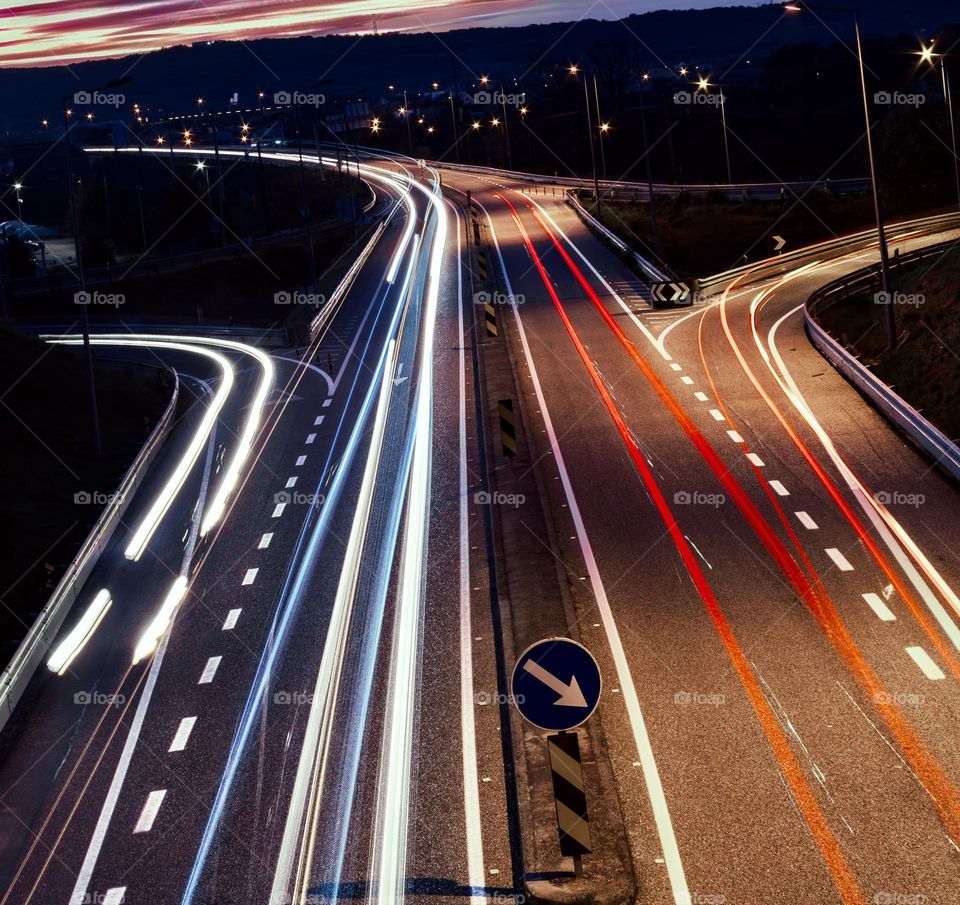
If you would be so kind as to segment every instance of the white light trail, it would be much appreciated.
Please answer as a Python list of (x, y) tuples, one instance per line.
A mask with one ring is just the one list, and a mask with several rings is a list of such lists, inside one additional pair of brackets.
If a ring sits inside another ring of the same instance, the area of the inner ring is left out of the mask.
[(110, 591), (105, 588), (98, 592), (75, 626), (55, 649), (47, 661), (48, 668), (60, 676), (64, 674), (90, 639), (105, 616), (112, 603)]
[(186, 594), (187, 586), (187, 578), (181, 575), (174, 582), (157, 613), (141, 636), (134, 651), (133, 660), (134, 665), (154, 652), (164, 634), (172, 623), (175, 612)]

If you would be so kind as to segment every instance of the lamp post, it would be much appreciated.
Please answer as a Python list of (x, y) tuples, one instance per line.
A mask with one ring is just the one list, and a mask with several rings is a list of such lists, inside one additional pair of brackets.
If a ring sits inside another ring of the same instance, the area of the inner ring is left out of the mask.
[(15, 192), (15, 196), (18, 208), (18, 218), (21, 223), (23, 222), (22, 209), (23, 200), (22, 199), (21, 191), (23, 187), (21, 182), (17, 181), (12, 186)]
[(645, 73), (642, 78), (641, 87), (640, 108), (647, 182), (648, 202), (651, 225), (651, 232), (654, 248), (659, 256), (661, 253), (657, 228), (655, 199), (653, 185), (651, 151), (648, 134), (645, 100), (643, 93), (643, 88), (650, 79), (649, 74)]
[[(588, 87), (585, 72), (583, 81), (588, 137), (595, 194), (595, 209), (599, 212), (599, 205), (600, 201), (595, 149), (594, 150), (593, 130)], [(569, 67), (569, 73), (575, 77), (579, 74), (580, 68), (574, 64)]]
[(852, 8), (812, 6), (803, 2), (791, 2), (784, 5), (784, 11), (793, 13), (811, 11), (833, 12), (853, 15), (857, 59), (866, 133), (866, 140), (871, 184), (880, 255), (882, 290), (888, 301), (886, 307), (886, 326), (890, 351), (897, 348), (897, 338), (894, 309), (892, 300), (888, 249), (886, 240), (878, 182), (875, 151), (872, 136), (872, 125), (870, 116), (863, 55), (859, 12)]
[(932, 66), (938, 65), (940, 70), (945, 104), (948, 110), (954, 171), (958, 203), (960, 208), (960, 159), (958, 159), (955, 114), (952, 101), (952, 91), (948, 73), (943, 54), (935, 54), (932, 43), (928, 46), (921, 45), (919, 53), (922, 62), (926, 62)]
[[(725, 159), (726, 163), (727, 185), (732, 185), (732, 170), (728, 139), (728, 131), (725, 112), (726, 99), (721, 86), (714, 86), (719, 88), (719, 93), (718, 97), (721, 116), (721, 121), (723, 132)], [(697, 87), (697, 91), (701, 91), (707, 94), (711, 85), (706, 77), (701, 76), (698, 80)]]
[[(73, 173), (70, 136), (72, 111), (68, 105), (72, 95), (62, 96), (61, 105), (64, 127), (64, 143), (67, 161), (67, 171), (68, 191), (74, 236), (75, 260), (78, 284), (78, 297), (85, 296), (85, 279), (82, 256), (80, 219)], [(84, 354), (86, 369), (92, 438), (94, 450), (97, 456), (102, 455), (102, 446), (99, 422), (92, 349), (90, 338), (88, 308), (88, 304), (80, 304)], [(126, 84), (132, 81), (132, 77), (127, 76), (114, 80), (88, 94), (94, 95), (105, 90)]]

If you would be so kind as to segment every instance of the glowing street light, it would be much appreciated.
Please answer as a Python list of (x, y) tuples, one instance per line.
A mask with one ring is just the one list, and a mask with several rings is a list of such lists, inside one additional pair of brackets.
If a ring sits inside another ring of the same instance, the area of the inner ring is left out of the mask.
[[(798, 13), (819, 11), (852, 14), (854, 22), (855, 43), (859, 69), (859, 77), (865, 123), (867, 152), (880, 254), (881, 274), (881, 287), (887, 298), (891, 298), (890, 293), (891, 286), (889, 264), (889, 255), (881, 209), (876, 160), (872, 136), (872, 128), (863, 54), (859, 11), (851, 8), (811, 6), (805, 2), (787, 2), (783, 8), (785, 12)], [(893, 303), (886, 304), (886, 324), (890, 349), (896, 349), (897, 339)]]
[(928, 45), (921, 44), (921, 48), (918, 54), (922, 63), (926, 63), (932, 67), (939, 65), (940, 70), (944, 100), (948, 110), (950, 127), (958, 206), (960, 206), (960, 161), (957, 157), (957, 142), (955, 116), (952, 100), (952, 91), (949, 76), (943, 54), (934, 53), (934, 43), (932, 42)]

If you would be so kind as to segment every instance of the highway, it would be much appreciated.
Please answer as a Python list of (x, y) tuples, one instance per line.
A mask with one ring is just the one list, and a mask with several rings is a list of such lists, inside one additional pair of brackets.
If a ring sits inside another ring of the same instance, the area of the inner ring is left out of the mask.
[[(598, 656), (605, 681), (599, 714), (583, 734), (598, 849), (622, 834), (640, 903), (954, 902), (960, 879), (960, 756), (955, 745), (960, 671), (960, 568), (950, 545), (959, 511), (957, 489), (886, 424), (808, 342), (801, 307), (815, 288), (878, 257), (868, 238), (780, 275), (760, 273), (689, 309), (651, 310), (645, 287), (560, 198), (526, 194), (524, 178), (425, 167), (370, 155), (359, 167), (389, 213), (388, 223), (338, 304), (322, 311), (315, 339), (305, 348), (265, 352), (222, 338), (100, 335), (97, 353), (161, 362), (176, 369), (190, 400), (58, 639), (68, 665), (38, 671), (0, 747), (0, 905), (286, 902), (496, 900), (524, 895), (524, 882), (564, 877), (541, 760), (543, 734), (523, 726), (502, 694), (515, 655), (537, 637), (572, 633)], [(497, 398), (517, 400), (518, 455), (504, 455), (496, 433)], [(79, 650), (71, 630), (103, 587), (113, 602)], [(475, 292), (497, 290), (497, 337), (482, 334)], [(891, 242), (906, 251), (945, 238), (941, 232), (891, 233)], [(586, 879), (595, 891), (614, 879), (586, 857)], [(476, 203), (480, 245), (475, 244), (465, 193)], [(297, 155), (272, 150), (264, 161), (292, 166)], [(489, 285), (476, 264), (481, 249), (490, 263)], [(308, 166), (336, 163), (304, 154)]]

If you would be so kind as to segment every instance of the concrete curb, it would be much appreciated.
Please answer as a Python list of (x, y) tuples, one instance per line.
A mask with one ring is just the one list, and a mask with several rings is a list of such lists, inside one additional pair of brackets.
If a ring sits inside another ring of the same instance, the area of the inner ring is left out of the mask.
[(175, 383), (171, 400), (142, 448), (124, 475), (111, 501), (105, 508), (77, 554), (0, 676), (0, 731), (5, 726), (36, 670), (42, 663), (52, 642), (77, 599), (84, 584), (112, 539), (129, 504), (141, 483), (149, 467), (170, 431), (179, 396), (179, 376), (173, 371)]

